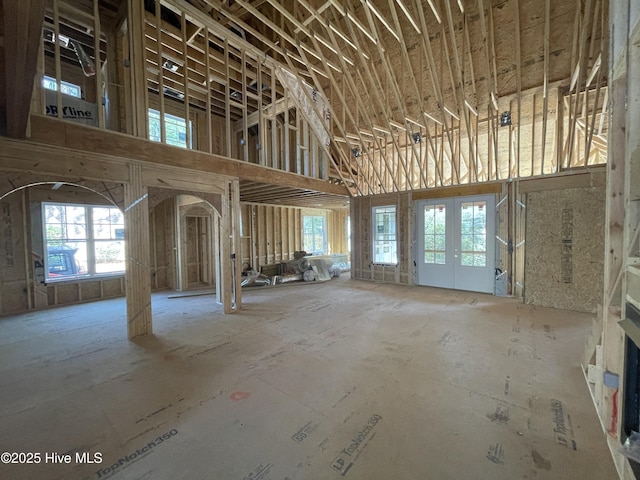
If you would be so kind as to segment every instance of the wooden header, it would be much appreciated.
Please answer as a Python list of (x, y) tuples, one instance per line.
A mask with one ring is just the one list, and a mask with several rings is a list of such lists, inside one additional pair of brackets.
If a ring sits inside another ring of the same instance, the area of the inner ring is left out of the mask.
[(575, 188), (600, 187), (606, 185), (606, 167), (603, 166), (581, 171), (572, 171), (562, 175), (519, 180), (519, 193), (522, 194), (539, 191), (560, 190)]
[(449, 197), (468, 196), (497, 193), (502, 191), (502, 182), (493, 182), (491, 183), (486, 183), (462, 186), (458, 186), (435, 188), (412, 192), (412, 200), (419, 200), (445, 198)]

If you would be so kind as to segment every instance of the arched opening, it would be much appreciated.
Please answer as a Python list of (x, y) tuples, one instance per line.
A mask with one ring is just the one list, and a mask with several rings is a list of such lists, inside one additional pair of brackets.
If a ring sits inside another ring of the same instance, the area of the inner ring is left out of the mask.
[(152, 189), (150, 196), (153, 207), (150, 211), (151, 263), (152, 287), (157, 291), (168, 289), (183, 293), (193, 292), (202, 293), (215, 293), (217, 302), (221, 302), (221, 265), (220, 252), (221, 196), (213, 194), (201, 194), (197, 196), (174, 190), (160, 189)]
[(217, 291), (216, 287), (220, 282), (219, 237), (220, 215), (213, 205), (198, 197), (189, 195), (179, 195), (177, 199), (179, 219), (180, 243), (180, 268), (181, 276), (178, 289), (182, 291), (188, 291), (213, 288)]
[(124, 198), (122, 185), (90, 181), (76, 182), (53, 179), (42, 180), (42, 176), (10, 174), (0, 186), (0, 235), (4, 253), (1, 257), (2, 271), (0, 278), (0, 313), (10, 313), (55, 306), (81, 303), (125, 295), (124, 216), (123, 208)]
[[(200, 192), (196, 198), (189, 191), (156, 187), (134, 191), (126, 184), (87, 180), (60, 180), (53, 176), (13, 172), (0, 180), (0, 246), (4, 251), (0, 258), (0, 315), (126, 296), (126, 313), (129, 337), (151, 333), (150, 301), (151, 290), (171, 289), (187, 293), (194, 290), (209, 289), (226, 312), (233, 310), (235, 289), (225, 287), (232, 280), (222, 274), (224, 262), (223, 252), (227, 247), (220, 241), (228, 224), (222, 216), (222, 194)], [(107, 219), (103, 223), (91, 220)], [(58, 236), (49, 235), (53, 230)]]

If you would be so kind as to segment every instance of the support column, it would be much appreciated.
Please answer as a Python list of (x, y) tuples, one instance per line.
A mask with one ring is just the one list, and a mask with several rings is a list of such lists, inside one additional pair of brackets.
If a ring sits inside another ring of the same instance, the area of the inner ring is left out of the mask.
[(234, 271), (233, 278), (233, 302), (235, 305), (235, 310), (241, 309), (242, 299), (241, 284), (242, 266), (241, 243), (240, 227), (241, 221), (240, 193), (239, 180), (234, 180), (230, 182), (230, 208), (233, 220), (232, 237), (232, 253), (235, 257), (235, 262), (233, 262)]
[(232, 210), (230, 200), (230, 186), (227, 182), (222, 198), (222, 208), (220, 225), (221, 263), (221, 272), (222, 282), (221, 286), (223, 309), (224, 313), (232, 313), (233, 309), (232, 298), (233, 285), (232, 278), (233, 267), (232, 250)]
[(129, 165), (130, 183), (124, 185), (125, 211), (125, 227), (126, 235), (125, 250), (127, 263), (126, 268), (127, 333), (129, 339), (152, 333), (151, 294), (150, 265), (149, 211), (148, 204), (148, 190), (142, 180), (142, 167), (138, 165)]

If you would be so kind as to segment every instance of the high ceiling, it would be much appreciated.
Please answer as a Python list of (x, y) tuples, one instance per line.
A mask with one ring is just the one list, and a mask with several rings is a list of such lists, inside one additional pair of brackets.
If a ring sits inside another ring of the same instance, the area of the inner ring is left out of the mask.
[[(271, 70), (242, 73), (244, 59), (250, 56), (280, 65), (327, 97), (331, 112), (331, 178), (350, 187), (353, 194), (368, 194), (554, 173), (566, 169), (606, 162), (606, 72), (600, 67), (607, 64), (607, 0), (464, 0), (310, 1), (242, 0), (225, 2), (170, 0), (163, 3), (163, 29), (180, 36), (182, 12), (186, 12), (186, 29), (193, 46), (205, 51), (204, 24), (215, 56), (227, 54), (237, 60), (235, 76), (247, 84), (247, 113), (282, 97), (288, 88), (273, 80)], [(222, 60), (216, 76), (213, 111), (225, 116), (225, 79)], [(231, 101), (231, 116), (240, 123), (244, 110)], [(503, 124), (502, 114), (506, 112), (510, 118)], [(259, 75), (262, 91), (257, 89)]]
[[(219, 138), (199, 138), (198, 149), (344, 185), (353, 196), (544, 175), (606, 162), (607, 126), (608, 0), (283, 0), (169, 0), (133, 2), (114, 0), (51, 0), (45, 8), (44, 50), (55, 55), (54, 35), (57, 11), (59, 34), (74, 39), (93, 60), (99, 47), (101, 65), (109, 55), (123, 55), (126, 47), (115, 32), (122, 32), (123, 19), (139, 8), (144, 38), (147, 92), (151, 106), (173, 114), (172, 105), (185, 104), (188, 115), (207, 117), (205, 127), (222, 132)], [(261, 201), (265, 196), (292, 204), (298, 199), (306, 205), (324, 203), (303, 189), (262, 186), (253, 179), (244, 179), (243, 190), (246, 201)], [(108, 88), (124, 99), (126, 67), (118, 61), (119, 72), (109, 73)], [(62, 66), (78, 62), (78, 53), (69, 45), (59, 45)], [(304, 97), (315, 102), (305, 112)], [(328, 205), (344, 204), (341, 199), (327, 200)], [(100, 41), (92, 38), (99, 23)]]

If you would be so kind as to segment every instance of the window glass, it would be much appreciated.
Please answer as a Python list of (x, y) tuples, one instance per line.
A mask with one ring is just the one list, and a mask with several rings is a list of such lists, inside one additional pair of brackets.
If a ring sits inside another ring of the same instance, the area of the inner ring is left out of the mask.
[(477, 201), (475, 202), (464, 202), (461, 206), (461, 266), (485, 267), (487, 259), (486, 254), (486, 201)]
[(397, 250), (396, 227), (396, 206), (386, 206), (382, 207), (373, 207), (373, 259), (374, 263), (397, 264)]
[[(187, 148), (186, 122), (184, 118), (165, 113), (164, 118), (166, 143), (170, 145)], [(160, 112), (150, 108), (148, 112), (149, 126), (149, 139), (153, 141), (160, 142), (162, 137), (161, 132)], [(192, 133), (192, 123), (190, 120), (189, 125), (190, 133)], [(190, 134), (190, 140), (194, 136)], [(189, 144), (189, 149), (193, 146)]]
[(122, 273), (125, 269), (124, 238), (124, 215), (118, 208), (102, 206), (43, 203), (44, 242), (47, 253), (45, 263), (47, 280), (75, 277)]
[(445, 264), (446, 227), (446, 207), (443, 203), (438, 205), (426, 205), (424, 208), (424, 264)]
[(308, 253), (316, 254), (317, 255), (326, 253), (326, 220), (324, 216), (311, 216), (305, 215), (303, 218), (303, 249)]

